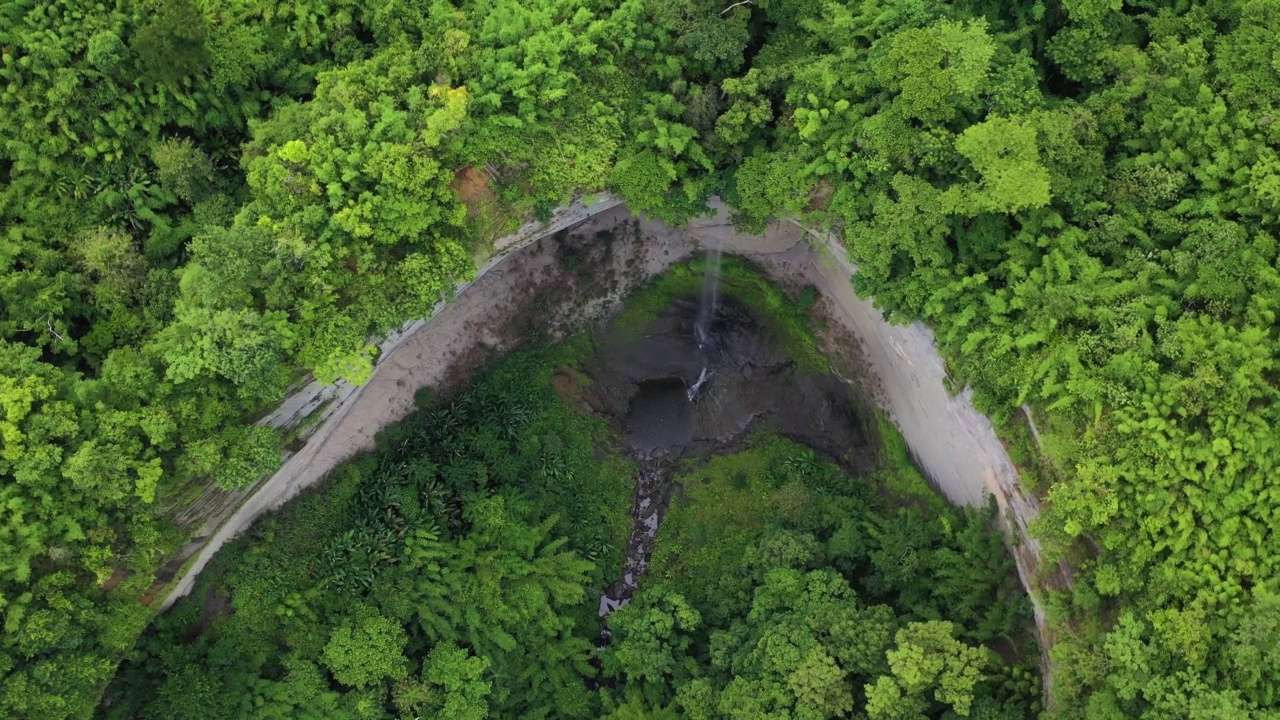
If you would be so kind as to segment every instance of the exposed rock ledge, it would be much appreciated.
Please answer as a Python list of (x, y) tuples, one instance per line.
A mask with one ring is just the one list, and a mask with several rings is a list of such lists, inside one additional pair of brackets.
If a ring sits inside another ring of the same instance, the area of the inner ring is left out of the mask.
[(1044, 615), (1033, 585), (1040, 549), (1026, 528), (1039, 512), (1036, 500), (1022, 491), (1017, 472), (988, 418), (973, 409), (970, 390), (953, 396), (947, 391), (945, 366), (934, 345), (932, 331), (923, 325), (891, 326), (871, 302), (856, 296), (848, 279), (855, 271), (838, 239), (806, 230), (794, 222), (773, 222), (762, 235), (744, 235), (733, 230), (723, 204), (715, 217), (694, 221), (688, 229), (674, 229), (649, 219), (637, 219), (613, 196), (603, 196), (588, 208), (579, 203), (560, 210), (549, 225), (530, 224), (496, 244), (496, 254), (449, 304), (442, 304), (430, 319), (411, 322), (385, 340), (373, 377), (363, 386), (311, 384), (300, 389), (261, 422), (288, 429), (306, 421), (311, 433), (305, 444), (271, 477), (258, 484), (230, 516), (221, 512), (210, 518), (200, 535), (207, 538), (196, 559), (165, 600), (163, 609), (191, 590), (196, 576), (219, 548), (250, 526), (257, 517), (282, 505), (357, 452), (371, 448), (376, 431), (404, 417), (412, 408), (415, 389), (439, 384), (478, 347), (500, 349), (507, 344), (501, 330), (514, 313), (529, 311), (513, 299), (535, 287), (554, 287), (565, 282), (566, 271), (556, 259), (556, 232), (572, 226), (574, 235), (608, 231), (637, 221), (640, 240), (622, 244), (612, 261), (619, 280), (609, 296), (590, 303), (598, 313), (606, 311), (640, 281), (657, 274), (713, 243), (756, 262), (775, 278), (814, 284), (833, 308), (831, 313), (860, 344), (863, 358), (878, 387), (876, 400), (901, 430), (919, 466), (952, 503), (977, 505), (994, 496), (1024, 586), (1032, 593), (1047, 689), (1049, 683)]

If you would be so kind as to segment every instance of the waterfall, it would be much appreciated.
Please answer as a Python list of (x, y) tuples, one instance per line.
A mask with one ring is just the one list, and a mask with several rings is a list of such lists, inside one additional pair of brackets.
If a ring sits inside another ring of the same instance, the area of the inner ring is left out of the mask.
[(696, 398), (700, 389), (710, 377), (711, 373), (704, 359), (704, 365), (696, 382), (687, 389), (687, 397), (691, 403)]
[(711, 342), (711, 328), (717, 308), (722, 255), (722, 249), (719, 241), (707, 248), (705, 277), (699, 301), (698, 311), (695, 323), (695, 338), (700, 349), (705, 349)]
[(711, 330), (715, 317), (718, 301), (722, 254), (721, 242), (717, 241), (706, 250), (706, 268), (694, 328), (695, 340), (702, 359), (702, 368), (698, 379), (688, 390), (688, 398), (691, 403), (697, 396), (700, 389), (711, 376), (709, 354), (712, 342)]

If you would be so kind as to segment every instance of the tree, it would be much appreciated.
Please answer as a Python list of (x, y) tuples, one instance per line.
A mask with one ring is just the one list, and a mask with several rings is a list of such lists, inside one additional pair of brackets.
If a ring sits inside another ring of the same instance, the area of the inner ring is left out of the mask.
[(443, 161), (467, 113), (467, 89), (427, 83), (404, 48), (390, 48), (371, 58), (323, 75), (312, 101), (283, 108), (268, 121), (258, 125), (243, 159), (254, 198), (237, 219), (237, 233), (245, 238), (257, 229), (274, 237), (274, 252), (268, 272), (279, 288), (266, 297), (265, 318), (286, 311), (298, 331), (298, 360), (326, 383), (345, 376), (360, 383), (371, 371), (369, 336), (387, 331), (410, 318), (430, 316), (436, 303), (474, 270), (470, 253), (457, 234), (467, 212), (450, 186), (452, 171)]
[(798, 215), (808, 203), (813, 184), (801, 159), (796, 156), (781, 156), (756, 153), (744, 159), (734, 175), (737, 197), (736, 207), (751, 223), (751, 228), (760, 228), (771, 218)]
[(768, 571), (756, 589), (750, 613), (727, 630), (714, 632), (711, 641), (712, 662), (724, 684), (717, 699), (720, 713), (736, 717), (769, 717), (785, 712), (807, 717), (843, 717), (855, 709), (851, 673), (879, 666), (891, 632), (892, 617), (860, 609), (847, 582), (831, 569), (802, 572), (790, 568)]
[(292, 378), (289, 353), (294, 344), (294, 330), (284, 312), (272, 311), (262, 314), (252, 309), (220, 310), (182, 304), (177, 310), (178, 320), (163, 330), (154, 342), (153, 348), (160, 352), (166, 363), (166, 378), (176, 384), (218, 378), (229, 382), (240, 396), (247, 399), (266, 400), (280, 397)]
[(182, 200), (193, 203), (197, 202), (204, 198), (210, 190), (214, 177), (214, 169), (210, 158), (188, 138), (166, 138), (155, 145), (151, 152), (151, 158), (156, 167), (157, 179), (163, 187)]
[(1035, 127), (1023, 119), (991, 116), (983, 122), (969, 127), (956, 140), (956, 149), (969, 159), (982, 178), (976, 188), (962, 193), (963, 199), (954, 200), (957, 207), (972, 212), (1015, 212), (1022, 209), (1042, 207), (1050, 203), (1048, 171), (1040, 164)]
[(105, 310), (131, 304), (146, 280), (147, 263), (135, 244), (134, 239), (123, 233), (112, 231), (106, 228), (98, 228), (81, 236), (75, 247), (75, 255), (92, 283), (90, 294), (96, 304)]
[[(564, 611), (582, 602), (586, 581), (593, 565), (565, 547), (565, 539), (553, 539), (549, 532), (556, 522), (554, 516), (532, 527), (519, 522), (503, 496), (469, 502), (465, 513), (472, 530), (453, 545), (419, 534), (406, 543), (407, 561), (400, 566), (409, 586), (406, 599), (423, 634), (433, 642), (464, 643), (493, 663), (493, 674), (508, 678), (506, 689), (495, 692), (489, 702), (496, 715), (517, 706), (540, 712), (555, 710), (566, 717), (589, 713), (583, 677), (595, 672), (588, 663), (589, 642), (573, 632), (573, 620)], [(529, 688), (520, 695), (510, 695), (514, 687)]]
[(1280, 658), (1280, 597), (1258, 592), (1240, 619), (1232, 635), (1227, 651), (1232, 674), (1236, 684), (1248, 698), (1262, 707), (1273, 706), (1280, 697), (1280, 680), (1266, 670), (1277, 667)]
[(927, 28), (907, 29), (888, 37), (886, 50), (874, 62), (873, 66), (878, 80), (897, 95), (892, 104), (893, 109), (904, 117), (928, 124), (947, 122), (959, 111), (976, 109), (980, 92), (989, 73), (990, 63), (996, 48), (984, 18), (964, 23), (944, 20)]
[[(285, 720), (292, 718), (320, 720), (339, 716), (339, 694), (330, 689), (323, 669), (294, 652), (283, 659), (286, 672), (282, 681), (259, 680), (254, 686), (255, 696), (254, 708), (249, 716), (255, 720)], [(199, 703), (192, 703), (192, 707), (199, 707)]]
[(677, 686), (692, 673), (692, 659), (689, 655), (692, 644), (692, 635), (701, 625), (701, 616), (682, 596), (660, 585), (646, 591), (633, 602), (610, 615), (610, 627), (614, 635), (604, 664), (610, 674), (625, 678), (630, 682), (651, 684), (661, 687)]
[(989, 650), (967, 646), (955, 639), (953, 624), (941, 621), (911, 623), (896, 632), (894, 646), (887, 654), (890, 668), (890, 675), (883, 675), (867, 686), (869, 716), (874, 720), (923, 716), (931, 706), (927, 694), (931, 691), (934, 700), (950, 707), (960, 716), (968, 716), (974, 697), (974, 688), (983, 678), (983, 670), (991, 663)]
[(323, 653), (324, 662), (337, 681), (350, 687), (363, 688), (390, 680), (403, 680), (408, 674), (407, 662), (403, 654), (409, 639), (403, 627), (366, 606), (359, 606), (349, 619), (333, 631)]
[(448, 643), (441, 643), (432, 648), (425, 661), (422, 673), (423, 682), (434, 690), (436, 696), (428, 706), (431, 710), (431, 716), (447, 720), (482, 720), (488, 716), (489, 708), (487, 701), (492, 689), (492, 683), (484, 678), (491, 664), (488, 658), (471, 656), (464, 650)]
[(158, 6), (148, 22), (137, 30), (131, 45), (143, 62), (144, 71), (161, 82), (175, 84), (187, 77), (205, 71), (209, 66), (210, 58), (206, 43), (208, 30), (205, 18), (192, 0), (155, 0)]

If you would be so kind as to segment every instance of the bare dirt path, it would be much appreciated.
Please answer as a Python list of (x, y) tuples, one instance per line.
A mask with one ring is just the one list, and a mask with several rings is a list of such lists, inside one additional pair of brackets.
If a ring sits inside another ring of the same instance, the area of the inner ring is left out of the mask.
[(291, 395), (278, 408), (259, 422), (279, 428), (290, 428), (309, 421), (312, 427), (304, 446), (288, 456), (277, 472), (250, 491), (223, 492), (212, 488), (198, 503), (204, 507), (204, 525), (195, 535), (206, 539), (194, 560), (163, 601), (161, 612), (192, 590), (196, 576), (223, 545), (241, 534), (261, 515), (279, 507), (355, 453), (370, 448), (377, 431), (410, 412), (416, 389), (438, 385), (466, 353), (478, 347), (498, 348), (502, 339), (489, 332), (499, 316), (555, 262), (547, 247), (533, 247), (538, 240), (617, 206), (618, 199), (605, 195), (589, 206), (578, 203), (558, 210), (551, 222), (527, 225), (496, 243), (496, 255), (478, 270), (475, 280), (461, 286), (454, 301), (441, 304), (431, 318), (408, 323), (381, 343), (381, 356), (370, 380), (363, 385), (309, 383)]
[(796, 223), (776, 223), (761, 237), (741, 237), (728, 222), (724, 207), (717, 217), (694, 224), (689, 233), (703, 243), (722, 242), (727, 249), (753, 259), (778, 279), (811, 283), (832, 306), (831, 314), (860, 345), (861, 353), (877, 383), (876, 401), (900, 430), (918, 466), (954, 505), (980, 506), (993, 496), (1023, 585), (1032, 601), (1041, 656), (1041, 667), (1047, 691), (1050, 681), (1047, 652), (1049, 645), (1044, 608), (1035, 588), (1041, 553), (1039, 541), (1028, 532), (1029, 523), (1040, 514), (1037, 499), (1024, 491), (1016, 469), (990, 420), (974, 408), (970, 388), (952, 396), (943, 359), (937, 350), (931, 329), (921, 324), (899, 325), (890, 324), (872, 302), (856, 295), (849, 278), (857, 272), (838, 238), (808, 230)]
[[(793, 223), (775, 222), (761, 235), (744, 235), (733, 230), (723, 205), (716, 216), (696, 221), (687, 229), (675, 229), (651, 220), (635, 217), (607, 196), (598, 206), (561, 217), (560, 226), (589, 217), (574, 233), (632, 228), (634, 244), (620, 243), (614, 264), (627, 267), (631, 278), (594, 304), (601, 313), (627, 293), (633, 283), (659, 273), (712, 243), (755, 261), (777, 279), (813, 284), (831, 305), (832, 314), (859, 343), (864, 360), (878, 386), (877, 401), (901, 431), (922, 470), (954, 504), (980, 505), (995, 497), (1024, 586), (1031, 592), (1039, 554), (1038, 542), (1027, 533), (1027, 524), (1039, 513), (1035, 499), (1022, 492), (1017, 473), (989, 420), (973, 408), (968, 390), (954, 396), (947, 391), (945, 366), (934, 345), (932, 331), (921, 325), (890, 325), (872, 303), (857, 296), (848, 280), (855, 270), (837, 239), (810, 232)], [(429, 320), (413, 323), (384, 346), (382, 359), (370, 381), (360, 388), (306, 389), (271, 417), (284, 425), (323, 405), (324, 418), (301, 450), (214, 531), (198, 557), (163, 604), (165, 608), (190, 590), (198, 573), (222, 545), (245, 530), (259, 515), (278, 507), (357, 452), (371, 447), (376, 431), (406, 415), (412, 407), (415, 389), (437, 385), (477, 348), (501, 348), (505, 340), (493, 331), (503, 316), (517, 310), (514, 301), (532, 286), (558, 281), (556, 276), (567, 272), (555, 261), (554, 240), (534, 241), (543, 235), (535, 229), (499, 242), (500, 257), (486, 266), (475, 282)], [(1047, 648), (1042, 607), (1032, 591), (1043, 654)]]

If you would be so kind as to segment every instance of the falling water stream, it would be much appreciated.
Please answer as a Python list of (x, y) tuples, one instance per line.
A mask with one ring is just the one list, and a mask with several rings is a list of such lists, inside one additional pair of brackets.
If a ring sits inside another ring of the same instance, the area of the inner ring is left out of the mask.
[(697, 379), (694, 384), (687, 389), (687, 397), (690, 402), (693, 402), (702, 387), (711, 376), (708, 366), (704, 364)]
[[(632, 510), (633, 526), (626, 551), (623, 575), (600, 599), (599, 616), (603, 621), (613, 611), (627, 604), (638, 586), (639, 579), (646, 571), (655, 544), (663, 510), (667, 481), (667, 472), (657, 458), (664, 452), (648, 447), (633, 436), (633, 457), (640, 462), (636, 480), (636, 492)], [(712, 376), (711, 363), (715, 341), (713, 330), (719, 298), (719, 288), (723, 248), (718, 243), (707, 248), (705, 277), (699, 297), (693, 332), (701, 366), (699, 376), (686, 390), (687, 405), (661, 390), (662, 382), (649, 382), (647, 392), (642, 382), (642, 393), (649, 402), (639, 406), (633, 405), (632, 413), (654, 414), (658, 417), (670, 415), (661, 422), (668, 426), (678, 415), (686, 415), (702, 389)], [(607, 643), (610, 633), (606, 625), (601, 628), (600, 647)], [(671, 402), (683, 407), (672, 409)]]
[(706, 269), (694, 329), (695, 340), (702, 359), (702, 368), (698, 378), (688, 390), (688, 399), (692, 402), (711, 374), (709, 367), (711, 349), (713, 342), (712, 330), (718, 303), (720, 276), (722, 260), (722, 245), (718, 242), (707, 248)]
[(722, 257), (722, 248), (718, 242), (707, 248), (706, 263), (706, 270), (694, 330), (698, 348), (707, 348), (711, 341), (711, 328), (717, 308), (719, 292), (719, 285)]

